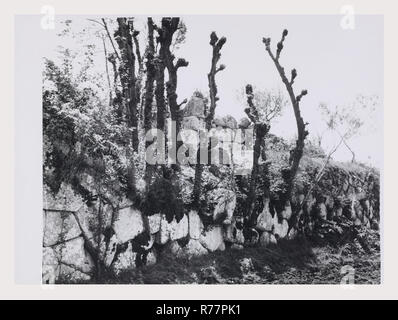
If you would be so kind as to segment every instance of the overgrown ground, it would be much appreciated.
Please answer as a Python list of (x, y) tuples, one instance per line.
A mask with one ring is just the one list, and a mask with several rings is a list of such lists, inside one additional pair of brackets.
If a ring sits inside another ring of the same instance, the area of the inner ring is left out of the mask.
[(354, 270), (354, 284), (380, 284), (380, 243), (378, 231), (370, 231), (367, 238), (371, 251), (365, 252), (357, 240), (339, 247), (326, 246), (320, 247), (312, 247), (307, 241), (281, 241), (278, 245), (265, 248), (257, 247), (241, 249), (227, 249), (222, 252), (214, 252), (205, 256), (188, 259), (178, 259), (171, 255), (164, 253), (159, 260), (157, 264), (140, 268), (122, 273), (116, 277), (110, 275), (103, 283), (175, 284), (190, 284), (194, 283), (203, 284), (321, 284), (340, 284), (343, 278), (350, 270)]

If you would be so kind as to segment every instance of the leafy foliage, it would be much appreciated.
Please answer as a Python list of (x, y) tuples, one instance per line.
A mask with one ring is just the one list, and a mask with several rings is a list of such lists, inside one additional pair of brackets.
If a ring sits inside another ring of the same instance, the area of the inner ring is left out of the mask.
[(82, 172), (88, 172), (102, 179), (102, 184), (120, 189), (118, 178), (122, 179), (126, 160), (123, 155), (128, 147), (125, 143), (126, 137), (129, 133), (125, 126), (116, 123), (113, 110), (105, 103), (99, 99), (93, 89), (85, 87), (79, 88), (80, 81), (72, 76), (68, 68), (62, 69), (49, 60), (45, 60), (43, 95), (43, 124), (44, 146), (44, 180), (55, 193), (63, 181), (79, 185), (79, 177)]
[[(283, 94), (280, 90), (274, 90), (260, 89), (253, 87), (253, 102), (258, 110), (260, 120), (266, 123), (270, 123), (274, 119), (281, 115), (288, 102)], [(246, 97), (245, 88), (241, 88), (243, 89), (238, 93), (237, 99), (242, 102), (246, 103)]]

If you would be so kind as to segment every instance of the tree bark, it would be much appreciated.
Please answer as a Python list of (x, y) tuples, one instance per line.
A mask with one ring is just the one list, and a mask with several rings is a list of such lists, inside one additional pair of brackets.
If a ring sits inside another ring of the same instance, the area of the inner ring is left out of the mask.
[(301, 98), (307, 94), (307, 90), (303, 90), (298, 96), (295, 95), (293, 85), (295, 79), (297, 75), (296, 69), (292, 69), (290, 81), (286, 75), (284, 69), (279, 62), (280, 55), (283, 49), (283, 43), (288, 32), (285, 28), (282, 35), (282, 39), (278, 42), (276, 55), (274, 55), (270, 47), (271, 38), (263, 38), (266, 50), (274, 63), (277, 70), (288, 92), (294, 113), (296, 121), (298, 137), (296, 141), (296, 146), (292, 151), (289, 159), (290, 165), (289, 175), (287, 183), (287, 189), (285, 195), (287, 201), (291, 201), (294, 182), (303, 153), (304, 147), (304, 142), (308, 134), (306, 127), (307, 123), (305, 123), (301, 115), (300, 106)]
[(257, 108), (254, 104), (253, 98), (253, 90), (251, 85), (247, 85), (246, 90), (247, 100), (249, 107), (245, 109), (245, 112), (254, 125), (255, 136), (255, 140), (253, 150), (253, 164), (250, 181), (247, 199), (246, 200), (246, 211), (245, 215), (250, 225), (255, 223), (254, 215), (256, 200), (256, 192), (259, 175), (259, 160), (261, 155), (265, 156), (265, 152), (262, 152), (264, 148), (264, 141), (265, 137), (270, 130), (270, 126), (268, 123), (261, 121)]
[[(181, 127), (182, 119), (181, 104), (177, 104), (177, 79), (178, 81), (177, 72), (179, 68), (188, 66), (188, 62), (184, 59), (179, 58), (175, 64), (174, 61), (175, 57), (170, 50), (170, 46), (172, 42), (174, 33), (177, 31), (180, 19), (178, 18), (162, 18), (161, 25), (161, 29), (158, 29), (159, 36), (158, 39), (161, 45), (160, 52), (160, 56), (161, 60), (168, 72), (168, 80), (166, 84), (166, 92), (168, 104), (170, 110), (171, 120), (175, 122), (175, 134), (176, 140), (175, 151), (177, 151), (182, 142), (177, 140)], [(176, 157), (173, 167), (175, 171), (179, 171), (179, 165)]]
[[(155, 49), (154, 42), (154, 27), (152, 18), (148, 18), (147, 24), (148, 26), (148, 44), (146, 56), (146, 77), (145, 90), (144, 113), (144, 125), (145, 135), (152, 127), (152, 109), (154, 89), (154, 83), (156, 74), (156, 70), (154, 62)], [(145, 179), (147, 188), (150, 184), (152, 173), (152, 165), (146, 163), (145, 175)], [(147, 148), (151, 142), (147, 140), (145, 144), (147, 150)]]
[(135, 56), (133, 52), (133, 48), (132, 37), (128, 23), (126, 18), (117, 18), (118, 28), (115, 33), (115, 38), (120, 50), (121, 60), (119, 67), (119, 74), (122, 85), (122, 93), (126, 106), (127, 117), (129, 126), (132, 130), (132, 145), (134, 152), (138, 151), (139, 140), (138, 133), (138, 117), (137, 106), (138, 102), (136, 88), (135, 61)]
[[(215, 114), (216, 104), (219, 98), (217, 96), (217, 87), (215, 79), (216, 73), (224, 69), (225, 68), (224, 64), (219, 67), (216, 66), (221, 56), (220, 52), (227, 39), (223, 37), (219, 40), (215, 32), (212, 32), (210, 36), (210, 44), (212, 47), (212, 58), (210, 71), (208, 74), (208, 78), (210, 101), (210, 106), (208, 111), (205, 115), (205, 128), (208, 133), (211, 129), (213, 119)], [(200, 147), (201, 143), (199, 143), (197, 154), (197, 162), (195, 168), (195, 177), (193, 191), (193, 202), (194, 207), (198, 208), (200, 207), (201, 187), (201, 179), (204, 168), (200, 161)]]

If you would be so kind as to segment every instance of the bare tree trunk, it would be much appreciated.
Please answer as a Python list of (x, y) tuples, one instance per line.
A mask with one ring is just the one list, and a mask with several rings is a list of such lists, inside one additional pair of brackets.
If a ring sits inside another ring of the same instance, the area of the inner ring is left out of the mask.
[[(216, 66), (221, 56), (220, 52), (222, 48), (226, 41), (226, 37), (218, 38), (215, 32), (212, 32), (210, 36), (210, 44), (212, 47), (212, 58), (210, 71), (208, 74), (208, 79), (210, 99), (210, 106), (209, 110), (205, 116), (205, 129), (209, 132), (211, 128), (213, 119), (215, 114), (216, 104), (219, 99), (217, 96), (217, 87), (215, 79), (216, 73), (226, 68), (224, 65)], [(195, 168), (195, 176), (193, 192), (193, 204), (195, 207), (199, 207), (200, 200), (201, 194), (201, 179), (203, 171), (203, 164), (200, 163), (200, 147), (201, 143), (199, 143), (197, 154), (197, 162)]]
[(108, 63), (108, 57), (107, 50), (104, 37), (102, 37), (103, 46), (104, 50), (105, 60), (105, 67), (107, 78), (109, 93), (109, 104), (111, 107), (113, 103), (112, 94), (112, 89), (109, 72)]
[[(174, 33), (178, 30), (180, 18), (162, 18), (161, 25), (161, 29), (157, 30), (159, 34), (158, 40), (161, 44), (160, 53), (160, 57), (168, 72), (168, 80), (166, 84), (166, 89), (168, 104), (170, 109), (171, 119), (175, 124), (175, 137), (177, 138), (181, 128), (182, 119), (181, 106), (187, 100), (180, 104), (177, 103), (177, 72), (179, 68), (188, 66), (188, 62), (184, 59), (180, 58), (174, 63), (175, 56), (170, 52), (170, 46), (172, 42)], [(179, 171), (179, 164), (176, 158), (173, 167), (175, 171)], [(176, 141), (175, 149), (176, 153), (181, 144), (182, 143)]]
[[(133, 153), (138, 151), (139, 142), (138, 131), (138, 125), (137, 94), (135, 68), (135, 57), (133, 51), (133, 47), (132, 38), (129, 25), (126, 18), (117, 18), (118, 27), (114, 35), (120, 51), (120, 62), (118, 70), (119, 75), (122, 86), (122, 95), (124, 104), (126, 107), (128, 125), (132, 131), (131, 143), (132, 145)], [(136, 188), (135, 166), (134, 161), (134, 155), (127, 149), (126, 157), (130, 160), (127, 169), (127, 193), (130, 200), (134, 201), (137, 195)]]
[(284, 83), (290, 98), (296, 120), (298, 135), (295, 148), (292, 150), (290, 158), (290, 170), (287, 184), (287, 188), (285, 196), (287, 201), (291, 201), (294, 182), (303, 153), (305, 137), (309, 134), (305, 126), (309, 123), (305, 123), (301, 115), (300, 104), (301, 98), (307, 94), (307, 90), (303, 90), (297, 97), (295, 94), (293, 88), (294, 79), (296, 78), (297, 74), (296, 69), (292, 69), (290, 81), (285, 74), (284, 68), (280, 65), (279, 60), (283, 47), (283, 43), (288, 32), (285, 28), (282, 35), (282, 39), (278, 42), (276, 56), (272, 52), (270, 46), (271, 38), (263, 38), (266, 50), (274, 63), (283, 83)]
[[(154, 83), (156, 74), (156, 70), (154, 62), (155, 49), (154, 44), (154, 27), (153, 23), (152, 18), (148, 18), (147, 24), (148, 26), (148, 46), (146, 56), (146, 77), (145, 90), (144, 113), (144, 128), (145, 134), (151, 129), (152, 125), (152, 109), (154, 89)], [(151, 179), (152, 174), (152, 166), (147, 162), (145, 172), (145, 179), (147, 187), (149, 187)], [(146, 141), (146, 150), (150, 142)]]
[(121, 54), (121, 62), (119, 66), (119, 74), (122, 85), (122, 92), (124, 100), (127, 106), (126, 110), (129, 126), (132, 130), (132, 145), (134, 151), (138, 151), (139, 140), (138, 133), (138, 126), (137, 97), (136, 86), (135, 63), (135, 57), (133, 50), (132, 37), (130, 33), (130, 29), (126, 18), (117, 18), (118, 28), (114, 35)]
[(245, 109), (245, 112), (254, 125), (255, 137), (255, 141), (253, 151), (253, 164), (250, 181), (249, 190), (246, 202), (246, 213), (245, 215), (250, 223), (254, 223), (253, 214), (255, 210), (256, 196), (256, 191), (259, 175), (259, 160), (261, 155), (265, 156), (265, 152), (261, 152), (264, 147), (264, 140), (266, 136), (270, 129), (270, 125), (267, 123), (261, 121), (258, 111), (253, 101), (253, 90), (251, 85), (247, 85), (246, 90), (247, 100), (249, 107)]
[(113, 87), (115, 92), (115, 96), (112, 100), (112, 105), (113, 105), (116, 116), (117, 124), (121, 124), (123, 120), (123, 99), (122, 94), (119, 89), (118, 86), (118, 82), (119, 76), (118, 69), (116, 63), (116, 59), (114, 54), (110, 54), (107, 60), (111, 63), (113, 70), (114, 77), (113, 82)]

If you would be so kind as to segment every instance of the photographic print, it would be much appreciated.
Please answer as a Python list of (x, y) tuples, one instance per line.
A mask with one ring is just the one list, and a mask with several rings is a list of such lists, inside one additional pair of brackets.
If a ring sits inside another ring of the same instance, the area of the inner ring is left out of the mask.
[(53, 17), (50, 10), (42, 17), (41, 26), (46, 33), (46, 52), (42, 59), (43, 212), (42, 284), (381, 284), (381, 228), (380, 171), (383, 165), (383, 15), (353, 15), (349, 9), (343, 15), (260, 15), (92, 16), (74, 15)]

